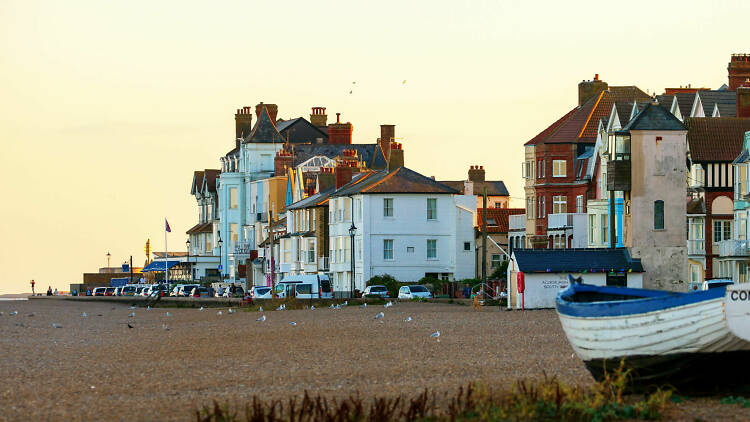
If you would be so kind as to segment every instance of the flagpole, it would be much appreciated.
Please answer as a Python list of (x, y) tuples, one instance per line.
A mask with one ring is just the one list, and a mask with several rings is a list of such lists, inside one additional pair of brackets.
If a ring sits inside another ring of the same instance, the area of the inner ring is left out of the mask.
[(168, 222), (165, 218), (165, 230), (164, 228), (165, 234), (165, 275), (166, 285), (167, 289), (169, 289), (168, 268), (168, 255), (167, 234), (167, 226)]

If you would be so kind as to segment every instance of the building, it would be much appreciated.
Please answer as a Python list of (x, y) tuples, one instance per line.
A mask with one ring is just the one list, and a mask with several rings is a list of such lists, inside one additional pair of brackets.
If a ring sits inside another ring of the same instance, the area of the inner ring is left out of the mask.
[(518, 215), (523, 215), (525, 209), (519, 208), (477, 208), (477, 224), (475, 228), (475, 239), (474, 243), (476, 252), (475, 267), (475, 271), (478, 276), (482, 274), (482, 244), (483, 238), (482, 233), (484, 226), (484, 217), (487, 216), (487, 251), (485, 257), (485, 266), (488, 278), (503, 262), (508, 260), (512, 251), (512, 246), (510, 242), (510, 236), (509, 223), (510, 217)]
[(216, 281), (219, 275), (219, 255), (214, 253), (219, 225), (219, 211), (216, 183), (220, 173), (219, 169), (206, 169), (194, 172), (190, 193), (195, 197), (198, 208), (198, 222), (186, 232), (188, 236), (190, 273), (193, 280)]
[(473, 195), (477, 195), (477, 200), (476, 209), (483, 208), (483, 198), (484, 190), (487, 189), (487, 208), (508, 208), (510, 199), (508, 191), (503, 181), (498, 180), (494, 181), (485, 180), (485, 170), (483, 166), (479, 165), (471, 165), (468, 171), (468, 179), (460, 181), (439, 181), (444, 184), (458, 191), (462, 194)]
[[(584, 283), (603, 286), (620, 286), (634, 288), (643, 288), (643, 268), (639, 259), (633, 259), (626, 248), (614, 249), (568, 249), (560, 250), (538, 249), (519, 249), (514, 251), (508, 269), (509, 293), (508, 308), (521, 309), (554, 308), (557, 294), (569, 286), (568, 276), (581, 277)], [(524, 293), (519, 295), (519, 277), (524, 279)]]
[(718, 270), (714, 268), (714, 274), (718, 273), (717, 278), (731, 279), (737, 283), (747, 282), (748, 263), (750, 259), (750, 246), (748, 242), (749, 235), (747, 222), (750, 212), (750, 187), (748, 182), (750, 173), (750, 132), (745, 132), (743, 142), (742, 151), (733, 162), (733, 206), (732, 239), (719, 242)]

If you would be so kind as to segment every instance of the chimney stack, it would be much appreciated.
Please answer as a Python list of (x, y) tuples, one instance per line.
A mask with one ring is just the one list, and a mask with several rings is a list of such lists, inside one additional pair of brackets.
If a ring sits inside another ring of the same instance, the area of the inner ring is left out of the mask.
[(339, 189), (346, 184), (350, 182), (354, 173), (354, 168), (346, 162), (342, 161), (338, 163), (334, 173), (335, 179), (335, 188)]
[(289, 151), (283, 150), (278, 151), (274, 160), (274, 176), (282, 176), (286, 175), (286, 169), (292, 167), (292, 155)]
[(595, 74), (594, 79), (588, 81), (584, 80), (578, 84), (578, 105), (580, 106), (592, 97), (599, 94), (599, 93), (608, 89), (608, 84), (605, 82), (599, 79), (599, 74)]
[(245, 137), (249, 135), (252, 129), (252, 114), (248, 105), (240, 109), (237, 109), (235, 116), (236, 135), (235, 139)]
[(260, 114), (263, 108), (267, 108), (266, 109), (269, 115), (271, 121), (275, 124), (277, 119), (278, 108), (276, 104), (265, 104), (262, 102), (255, 106), (255, 113), (257, 118), (260, 119)]
[(729, 90), (735, 91), (744, 84), (747, 79), (750, 78), (750, 54), (732, 54), (728, 66), (728, 80)]
[(744, 84), (744, 86), (737, 87), (736, 108), (736, 117), (746, 118), (750, 118), (750, 79), (747, 79)]
[(389, 147), (389, 151), (387, 169), (389, 172), (398, 168), (404, 166), (404, 154), (401, 143), (392, 142)]
[(381, 129), (381, 135), (378, 142), (382, 151), (383, 151), (384, 157), (389, 157), (390, 151), (389, 149), (391, 142), (395, 142), (395, 125), (383, 124), (385, 125), (380, 125)]
[(340, 113), (336, 113), (337, 119), (336, 123), (330, 124), (328, 126), (328, 130), (329, 144), (352, 144), (352, 137), (353, 127), (350, 122), (345, 123), (341, 123), (340, 118)]
[(470, 182), (477, 183), (485, 183), (485, 171), (483, 166), (475, 165), (471, 165), (468, 174), (468, 178)]
[(327, 116), (325, 113), (326, 107), (312, 107), (312, 113), (310, 116), (310, 123), (317, 127), (323, 127), (327, 126)]
[(317, 176), (317, 192), (322, 192), (334, 186), (335, 186), (335, 178), (333, 168), (327, 167), (321, 167), (320, 172)]

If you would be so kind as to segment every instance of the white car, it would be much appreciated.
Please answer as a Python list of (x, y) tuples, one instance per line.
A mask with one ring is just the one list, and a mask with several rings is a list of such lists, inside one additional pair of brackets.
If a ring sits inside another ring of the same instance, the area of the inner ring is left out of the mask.
[(250, 293), (251, 298), (256, 299), (272, 299), (271, 288), (263, 286), (255, 286), (251, 288)]
[(380, 285), (374, 285), (370, 286), (367, 286), (363, 292), (361, 296), (365, 297), (369, 295), (375, 295), (379, 296), (383, 298), (389, 298), (389, 294), (388, 290), (386, 286)]
[(409, 285), (407, 286), (402, 286), (399, 290), (398, 295), (398, 299), (405, 299), (428, 298), (432, 298), (432, 294), (425, 286), (421, 285)]

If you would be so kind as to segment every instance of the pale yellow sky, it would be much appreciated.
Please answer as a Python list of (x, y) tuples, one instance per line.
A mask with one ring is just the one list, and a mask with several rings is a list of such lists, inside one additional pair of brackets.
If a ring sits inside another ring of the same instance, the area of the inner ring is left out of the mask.
[(687, 83), (715, 88), (726, 82), (726, 65), (731, 53), (748, 52), (750, 2), (743, 0), (709, 2), (684, 0), (611, 2), (501, 1), (256, 2), (125, 1), (0, 1), (0, 177), (4, 200), (0, 208), (0, 294), (29, 291), (29, 279), (64, 290), (105, 263), (108, 251), (117, 265), (133, 254), (135, 262), (143, 262), (143, 244), (150, 237), (157, 251), (163, 249), (163, 217), (171, 222), (170, 249), (185, 250), (186, 230), (196, 222), (196, 207), (189, 190), (193, 169), (218, 168), (218, 158), (233, 146), (233, 110), (262, 101), (279, 105), (279, 117), (309, 116), (311, 106), (326, 106), (330, 117), (337, 112), (354, 124), (354, 142), (374, 142), (381, 123), (393, 123), (404, 145), (407, 167), (441, 179), (463, 179), (470, 164), (484, 164), (489, 178), (504, 180), (514, 197), (522, 197), (520, 170), (523, 143), (576, 104), (576, 83), (597, 73), (612, 85), (635, 84), (650, 92)]

